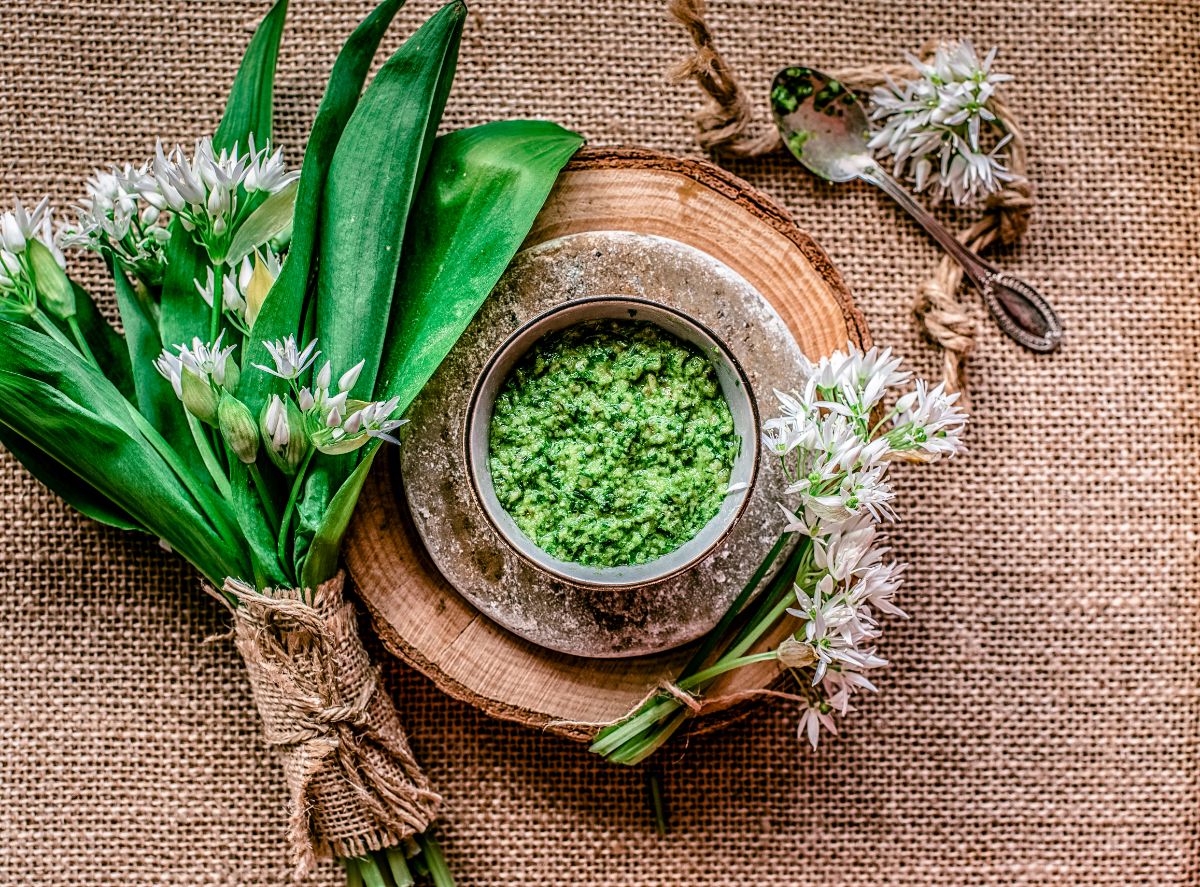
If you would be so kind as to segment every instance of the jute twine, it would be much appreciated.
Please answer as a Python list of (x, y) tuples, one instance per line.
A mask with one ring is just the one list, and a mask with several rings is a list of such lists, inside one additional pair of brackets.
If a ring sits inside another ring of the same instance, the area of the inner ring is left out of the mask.
[(238, 580), (226, 579), (224, 592), (239, 603), (233, 608), (236, 644), (246, 664), (267, 744), (280, 750), (291, 806), (288, 835), (298, 877), (310, 870), (317, 857), (351, 857), (397, 845), (430, 826), (440, 801), (414, 758), (392, 702), (382, 686), (359, 637), (355, 610), (343, 598), (344, 573), (338, 575), (309, 595), (298, 589), (267, 589), (261, 592)]
[[(707, 152), (738, 158), (756, 158), (784, 148), (775, 127), (757, 127), (753, 106), (729, 64), (716, 48), (713, 33), (706, 20), (706, 0), (670, 0), (670, 13), (686, 28), (694, 45), (694, 52), (678, 64), (672, 73), (677, 82), (693, 79), (712, 101), (697, 114), (698, 142)], [(965, 392), (967, 357), (975, 345), (976, 321), (956, 296), (964, 276), (960, 265), (944, 255), (916, 296), (914, 311), (926, 336), (943, 349), (943, 374), (948, 390)], [(993, 98), (989, 104), (999, 123), (1013, 137), (1008, 145), (1010, 170), (1015, 179), (987, 198), (982, 218), (958, 235), (960, 241), (977, 253), (996, 241), (1010, 245), (1025, 233), (1034, 203), (1032, 186), (1026, 178), (1027, 150), (1023, 131), (1006, 104)], [(833, 77), (853, 89), (862, 91), (918, 76), (910, 64), (845, 68), (831, 72)], [(937, 48), (936, 40), (921, 48), (920, 58), (929, 58)]]

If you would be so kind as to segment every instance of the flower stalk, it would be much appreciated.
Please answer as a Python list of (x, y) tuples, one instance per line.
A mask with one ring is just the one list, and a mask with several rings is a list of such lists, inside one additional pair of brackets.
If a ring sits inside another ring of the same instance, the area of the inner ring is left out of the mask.
[[(888, 664), (875, 649), (882, 630), (879, 615), (905, 616), (891, 600), (901, 584), (902, 563), (885, 561), (878, 525), (896, 519), (889, 469), (894, 461), (930, 462), (962, 451), (961, 434), (967, 417), (956, 407), (957, 395), (912, 379), (888, 350), (872, 349), (864, 353), (852, 349), (803, 366), (804, 386), (794, 393), (776, 392), (783, 414), (764, 424), (763, 443), (780, 461), (787, 484), (783, 493), (799, 498), (799, 507), (781, 506), (787, 522), (780, 537), (730, 608), (668, 690), (654, 694), (626, 718), (601, 730), (590, 749), (616, 763), (635, 765), (660, 748), (704, 703), (704, 696), (718, 678), (744, 667), (773, 661), (796, 677), (804, 710), (798, 729), (815, 748), (821, 728), (836, 733), (834, 714), (847, 715), (854, 693), (877, 689), (867, 674)], [(776, 648), (754, 652), (755, 647), (785, 620), (795, 626)], [(789, 544), (791, 548), (778, 570), (768, 579), (772, 567)]]

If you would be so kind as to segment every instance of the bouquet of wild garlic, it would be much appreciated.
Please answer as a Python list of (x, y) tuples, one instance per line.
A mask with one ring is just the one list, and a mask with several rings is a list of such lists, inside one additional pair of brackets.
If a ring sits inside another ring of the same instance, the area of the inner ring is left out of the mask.
[[(302, 867), (318, 854), (342, 857), (352, 883), (412, 883), (412, 868), (450, 884), (438, 847), (423, 835), (439, 801), (415, 763), (392, 706), (358, 638), (353, 611), (342, 601), (337, 552), (360, 490), (380, 444), (394, 439), (403, 413), (465, 328), (521, 243), (562, 167), (582, 140), (548, 121), (508, 121), (435, 136), (453, 76), (466, 7), (452, 1), (411, 36), (362, 90), (375, 51), (402, 0), (385, 0), (355, 30), (337, 57), (298, 173), (289, 171), (272, 139), (273, 72), (288, 3), (278, 0), (249, 43), (218, 129), (191, 151), (160, 146), (144, 165), (115, 167), (90, 179), (75, 220), (54, 236), (49, 202), (16, 207), (0, 219), (0, 440), (33, 474), (82, 513), (112, 526), (149, 533), (193, 564), (230, 607), (269, 743), (281, 749), (293, 804), (290, 840)], [(63, 248), (99, 252), (112, 274), (123, 331), (109, 327), (89, 294), (67, 276)]]
[[(649, 697), (625, 719), (600, 731), (591, 748), (611, 761), (632, 765), (646, 759), (704, 706), (704, 693), (720, 675), (759, 662), (774, 662), (795, 677), (798, 691), (789, 695), (803, 705), (798, 731), (816, 748), (821, 730), (837, 733), (836, 717), (849, 713), (855, 693), (876, 690), (870, 673), (887, 664), (875, 645), (882, 632), (879, 615), (904, 616), (892, 599), (900, 586), (904, 565), (887, 559), (879, 524), (896, 519), (889, 468), (894, 461), (929, 462), (960, 452), (965, 415), (957, 406), (958, 394), (911, 379), (888, 350), (851, 350), (802, 366), (805, 380), (801, 390), (792, 393), (776, 392), (783, 414), (764, 423), (764, 446), (780, 460), (788, 483), (784, 493), (797, 497), (798, 505), (782, 508), (787, 521), (782, 535), (717, 627), (711, 632), (675, 681)], [(749, 652), (785, 619), (790, 631), (772, 650)]]

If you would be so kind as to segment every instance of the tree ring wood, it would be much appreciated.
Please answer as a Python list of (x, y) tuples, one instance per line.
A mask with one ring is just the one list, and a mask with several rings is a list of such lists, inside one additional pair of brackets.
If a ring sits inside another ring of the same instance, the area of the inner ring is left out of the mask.
[[(432, 562), (417, 535), (400, 484), (396, 456), (381, 460), (367, 483), (345, 545), (347, 565), (387, 649), (431, 677), (441, 689), (492, 714), (578, 738), (592, 736), (595, 726), (621, 717), (659, 683), (672, 678), (690, 653), (687, 647), (655, 655), (618, 659), (591, 659), (557, 653), (523, 639), (499, 627), (456, 593)], [(635, 149), (606, 149), (583, 151), (564, 171), (525, 243), (527, 249), (568, 235), (621, 231), (664, 238), (692, 246), (726, 266), (762, 294), (808, 356), (815, 357), (851, 343), (869, 345), (867, 328), (833, 265), (810, 237), (800, 231), (781, 208), (740, 180), (714, 166)], [(710, 698), (717, 700), (768, 686), (779, 672), (773, 663), (737, 670), (711, 689)], [(764, 647), (787, 632), (782, 627), (777, 637), (763, 639)], [(467, 497), (466, 488), (447, 493)], [(705, 712), (721, 711), (717, 703)]]

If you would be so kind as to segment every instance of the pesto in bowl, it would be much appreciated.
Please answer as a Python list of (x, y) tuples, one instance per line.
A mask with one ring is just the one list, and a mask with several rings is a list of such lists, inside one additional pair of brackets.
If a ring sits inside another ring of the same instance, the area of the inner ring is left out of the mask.
[(718, 513), (729, 489), (732, 468), (742, 443), (711, 362), (698, 348), (650, 322), (601, 318), (586, 321), (543, 337), (516, 363), (497, 394), (489, 429), (488, 462), (496, 497), (521, 531), (540, 548), (562, 561), (598, 567), (644, 564), (678, 549), (698, 534)]

